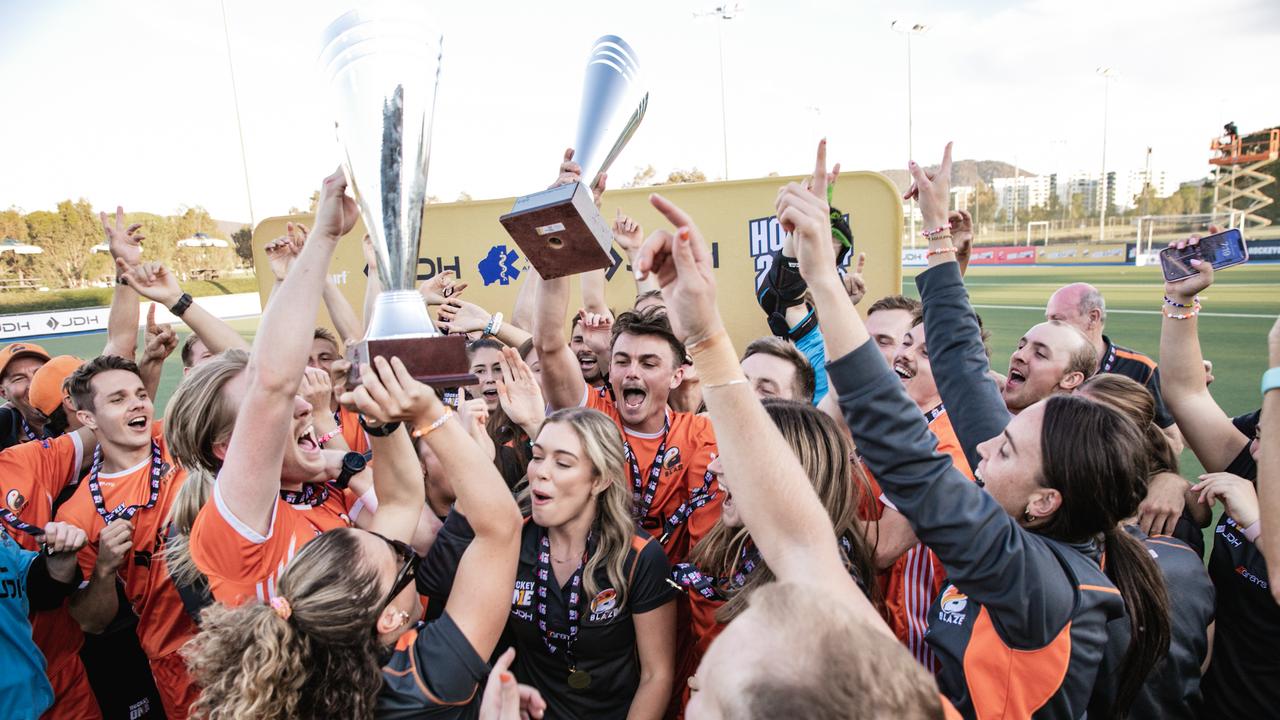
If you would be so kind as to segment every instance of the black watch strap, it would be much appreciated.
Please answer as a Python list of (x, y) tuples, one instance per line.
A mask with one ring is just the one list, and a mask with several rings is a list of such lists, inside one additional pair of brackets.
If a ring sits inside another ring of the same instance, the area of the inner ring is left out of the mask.
[(169, 308), (170, 312), (177, 317), (182, 317), (186, 310), (191, 306), (193, 299), (191, 295), (184, 292), (175, 304)]
[(338, 489), (346, 489), (349, 485), (351, 478), (363, 471), (367, 465), (367, 459), (363, 453), (351, 451), (345, 454), (342, 463), (342, 468), (337, 478), (335, 479), (334, 484)]
[(361, 426), (366, 433), (373, 437), (384, 437), (388, 436), (400, 428), (401, 422), (396, 422), (389, 423), (376, 427), (372, 427), (367, 424), (362, 414), (359, 421)]

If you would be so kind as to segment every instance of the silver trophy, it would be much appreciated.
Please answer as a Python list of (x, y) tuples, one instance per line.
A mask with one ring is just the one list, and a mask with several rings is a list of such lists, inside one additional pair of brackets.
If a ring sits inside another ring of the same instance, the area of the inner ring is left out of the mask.
[(615, 35), (606, 35), (595, 41), (587, 62), (575, 148), (574, 160), (582, 167), (582, 177), (588, 181), (553, 188), (517, 199), (511, 211), (499, 219), (542, 277), (553, 278), (609, 267), (613, 237), (610, 227), (595, 206), (590, 189), (615, 161), (640, 124), (647, 110), (648, 94), (643, 88), (636, 54), (625, 41)]
[(359, 365), (377, 356), (399, 356), (415, 378), (443, 388), (476, 382), (469, 372), (464, 337), (441, 335), (434, 326), (415, 284), (430, 154), (432, 125), (441, 61), (441, 36), (433, 31), (417, 7), (403, 3), (352, 10), (331, 23), (325, 31), (319, 61), (327, 87), (346, 178), (354, 194), (377, 256), (377, 275), (382, 287), (373, 307), (365, 338), (347, 351), (353, 366), (351, 382), (358, 382)]

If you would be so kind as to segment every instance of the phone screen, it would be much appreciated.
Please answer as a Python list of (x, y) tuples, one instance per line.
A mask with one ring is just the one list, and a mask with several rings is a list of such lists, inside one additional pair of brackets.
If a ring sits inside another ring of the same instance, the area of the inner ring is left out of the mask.
[(1208, 262), (1216, 269), (1241, 264), (1249, 259), (1242, 235), (1238, 229), (1232, 229), (1202, 239), (1195, 245), (1181, 249), (1171, 248), (1161, 251), (1160, 258), (1165, 279), (1170, 281), (1183, 279), (1195, 275), (1198, 271), (1190, 264), (1190, 259), (1198, 259)]

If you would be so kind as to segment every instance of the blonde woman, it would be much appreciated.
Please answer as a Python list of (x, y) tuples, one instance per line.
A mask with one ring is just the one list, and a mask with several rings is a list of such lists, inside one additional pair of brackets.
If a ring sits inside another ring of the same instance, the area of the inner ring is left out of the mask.
[[(660, 545), (637, 527), (631, 515), (632, 497), (626, 485), (622, 442), (616, 425), (605, 414), (582, 407), (558, 411), (546, 419), (534, 443), (528, 470), (527, 511), (506, 634), (517, 651), (513, 668), (517, 679), (538, 689), (548, 703), (547, 718), (661, 718), (670, 696), (674, 657), (675, 592), (668, 582), (669, 567)], [(458, 556), (474, 542), (470, 518), (455, 507), (424, 564), (419, 586), (422, 593), (454, 601), (462, 583), (453, 579)]]

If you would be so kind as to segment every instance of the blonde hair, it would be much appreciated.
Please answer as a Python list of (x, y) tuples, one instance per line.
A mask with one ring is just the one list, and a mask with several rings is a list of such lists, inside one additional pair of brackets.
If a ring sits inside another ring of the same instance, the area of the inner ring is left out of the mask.
[[(618, 607), (625, 605), (628, 586), (625, 564), (637, 529), (632, 514), (633, 497), (627, 486), (626, 463), (621, 436), (617, 426), (609, 417), (598, 411), (586, 408), (567, 408), (555, 412), (545, 420), (543, 427), (553, 423), (561, 423), (571, 428), (580, 440), (586, 458), (592, 465), (594, 475), (605, 479), (607, 483), (604, 490), (596, 496), (596, 512), (592, 527), (597, 539), (595, 551), (591, 553), (583, 572), (583, 584), (586, 595), (593, 598), (600, 590), (595, 573), (604, 566), (610, 585), (617, 591)], [(527, 491), (520, 497), (528, 515)]]
[(382, 679), (378, 658), (382, 650), (375, 627), (384, 588), (373, 563), (365, 557), (355, 528), (327, 531), (304, 546), (288, 565), (280, 578), (277, 596), (287, 599), (292, 611), (286, 620), (260, 600), (234, 609), (217, 603), (204, 611), (200, 631), (182, 650), (193, 679), (203, 690), (191, 709), (192, 717), (214, 720), (310, 718), (372, 718)]
[(178, 491), (168, 517), (173, 531), (164, 544), (164, 559), (171, 576), (178, 585), (191, 585), (200, 579), (200, 573), (191, 559), (188, 540), (191, 528), (198, 514), (210, 497), (213, 481), (222, 463), (212, 450), (215, 445), (229, 440), (239, 408), (223, 392), (225, 385), (248, 367), (248, 354), (240, 350), (229, 350), (193, 369), (178, 387), (168, 404), (164, 421), (165, 439), (171, 456), (186, 472), (186, 479)]
[[(858, 516), (859, 500), (869, 492), (869, 484), (859, 465), (851, 462), (852, 444), (831, 418), (808, 403), (772, 398), (763, 401), (763, 406), (803, 467), (832, 522), (836, 539), (844, 540), (849, 552), (842, 552), (847, 567), (854, 571), (874, 604), (880, 603), (872, 551)], [(689, 559), (706, 574), (719, 578), (728, 578), (739, 572), (743, 549), (750, 540), (748, 528), (728, 528), (721, 518), (693, 550)], [(748, 598), (756, 588), (774, 581), (774, 575), (762, 558), (740, 588), (720, 587), (728, 600), (716, 611), (717, 622), (727, 623), (745, 610)]]

